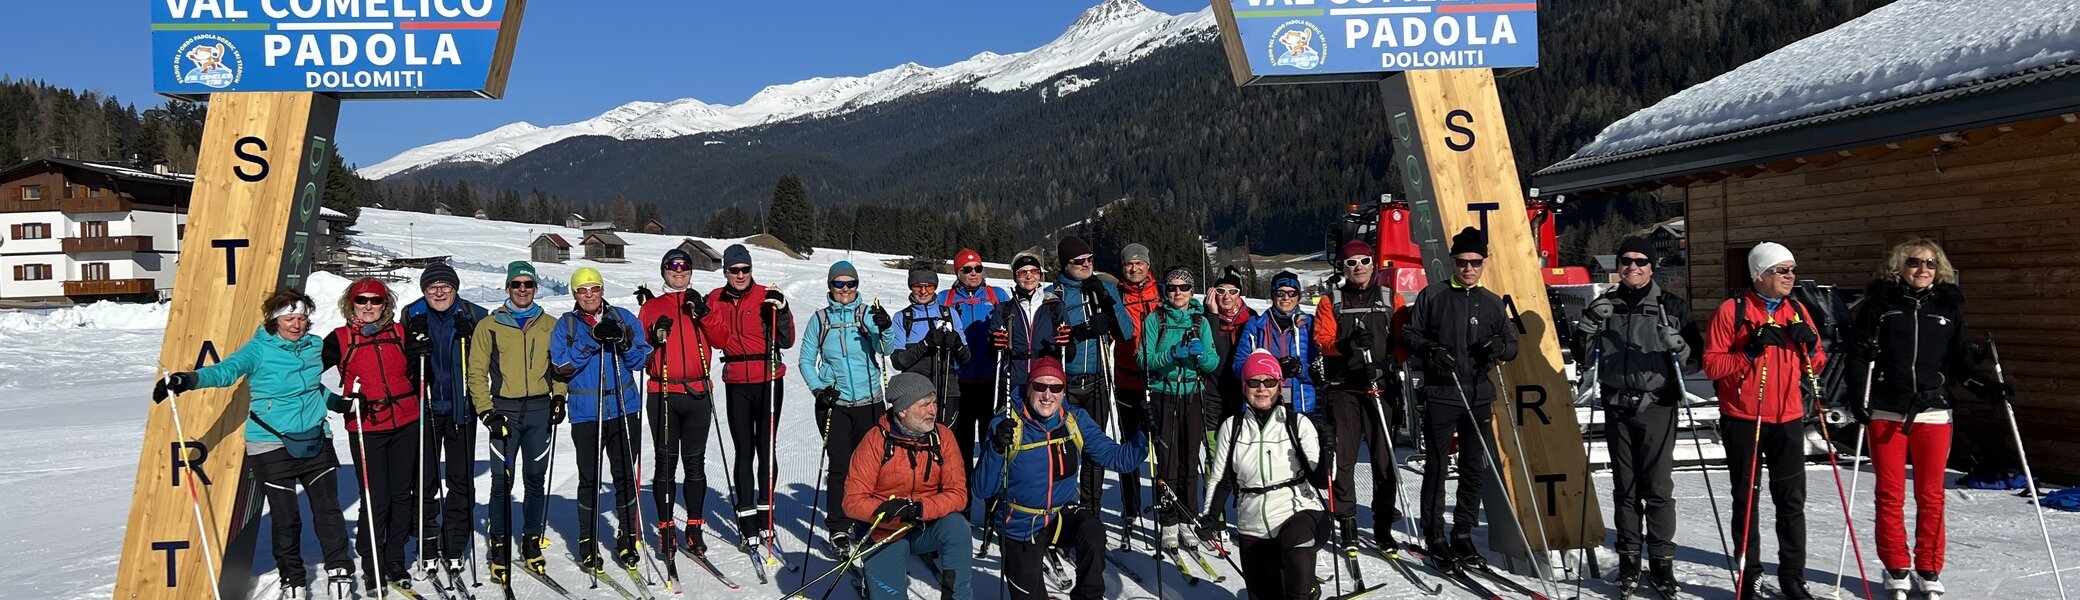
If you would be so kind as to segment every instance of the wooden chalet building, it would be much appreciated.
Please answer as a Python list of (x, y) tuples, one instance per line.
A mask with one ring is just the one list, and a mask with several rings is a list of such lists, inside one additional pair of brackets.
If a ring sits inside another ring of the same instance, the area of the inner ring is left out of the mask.
[(36, 158), (0, 170), (0, 306), (34, 306), (90, 302), (98, 300), (155, 301), (172, 288), (176, 260), (184, 234), (193, 176), (154, 168), (60, 158)]
[[(1689, 268), (1688, 294), (1701, 320), (1734, 290), (1748, 287), (1744, 256), (1756, 242), (1779, 241), (1796, 254), (1801, 279), (1861, 292), (1893, 244), (1909, 237), (1928, 237), (1943, 245), (1959, 274), (1972, 335), (1996, 335), (2007, 374), (2019, 388), (2015, 409), (2038, 477), (2070, 483), (2080, 479), (2080, 365), (2080, 60), (2067, 51), (2080, 46), (2071, 28), (2037, 27), (2040, 23), (2080, 21), (2080, 4), (2063, 14), (2016, 15), (1984, 10), (1972, 17), (1933, 20), (1901, 2), (1784, 48), (1619, 120), (1571, 157), (1534, 174), (1533, 186), (1589, 201), (1643, 190), (1684, 202)], [(1961, 392), (1958, 461), (1978, 452), (2011, 455), (2007, 423), (2001, 413)], [(1931, 47), (1961, 39), (1974, 40), (1965, 48)]]

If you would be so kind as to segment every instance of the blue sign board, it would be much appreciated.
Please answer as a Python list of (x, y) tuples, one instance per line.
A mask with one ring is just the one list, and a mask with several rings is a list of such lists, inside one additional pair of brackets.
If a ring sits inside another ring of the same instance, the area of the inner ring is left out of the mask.
[(1537, 4), (1526, 0), (1212, 0), (1238, 80), (1245, 84), (1378, 80), (1380, 73), (1424, 69), (1537, 67)]
[(346, 98), (500, 97), (524, 0), (152, 0), (152, 67), (156, 92), (174, 97), (199, 99), (216, 92), (323, 92)]

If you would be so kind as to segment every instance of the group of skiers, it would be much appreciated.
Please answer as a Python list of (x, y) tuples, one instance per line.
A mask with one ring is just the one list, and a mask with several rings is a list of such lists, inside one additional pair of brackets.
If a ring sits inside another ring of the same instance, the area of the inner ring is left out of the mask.
[[(408, 593), (417, 571), (445, 592), (472, 559), (476, 427), (492, 440), (486, 561), (493, 580), (509, 587), (516, 548), (522, 572), (562, 591), (545, 573), (547, 490), (559, 427), (568, 422), (578, 470), (576, 564), (609, 583), (600, 515), (616, 515), (612, 560), (642, 585), (641, 561), (689, 557), (735, 588), (707, 559), (707, 439), (727, 414), (735, 540), (759, 570), (781, 563), (774, 516), (777, 430), (788, 372), (780, 351), (801, 345), (794, 367), (809, 391), (824, 452), (815, 505), (835, 572), (858, 566), (867, 598), (906, 598), (909, 556), (924, 557), (946, 599), (971, 599), (971, 561), (998, 543), (1008, 598), (1047, 599), (1050, 584), (1077, 600), (1099, 598), (1107, 553), (1143, 541), (1191, 578), (1217, 579), (1206, 553), (1238, 560), (1248, 593), (1257, 598), (1320, 598), (1314, 557), (1327, 547), (1350, 562), (1367, 546), (1408, 575), (1398, 552), (1414, 548), (1433, 569), (1471, 587), (1487, 566), (1472, 537), (1494, 460), (1489, 454), (1495, 370), (1518, 355), (1517, 329), (1502, 297), (1481, 285), (1488, 255), (1485, 234), (1470, 227), (1450, 239), (1451, 278), (1426, 286), (1409, 306), (1380, 276), (1374, 248), (1356, 239), (1343, 245), (1313, 311), (1301, 310), (1308, 286), (1293, 272), (1274, 274), (1265, 311), (1244, 304), (1239, 272), (1207, 282), (1192, 268), (1151, 269), (1146, 246), (1124, 246), (1118, 278), (1098, 277), (1091, 246), (1072, 236), (1058, 243), (1057, 280), (1045, 284), (1039, 256), (1015, 257), (1010, 288), (988, 286), (979, 253), (956, 253), (950, 290), (931, 269), (909, 272), (907, 304), (894, 312), (861, 296), (859, 271), (842, 260), (828, 269), (826, 304), (807, 317), (799, 339), (789, 298), (754, 279), (749, 250), (737, 244), (723, 252), (724, 285), (705, 294), (690, 287), (693, 257), (675, 248), (661, 258), (662, 294), (639, 290), (636, 310), (610, 305), (599, 272), (580, 267), (570, 279), (575, 308), (551, 317), (535, 299), (542, 281), (526, 260), (507, 265), (504, 302), (490, 311), (459, 297), (456, 270), (435, 264), (418, 281), (424, 297), (400, 309), (382, 281), (356, 280), (337, 302), (347, 323), (318, 340), (309, 335), (314, 300), (291, 290), (269, 297), (253, 340), (218, 364), (162, 377), (155, 396), (246, 381), (252, 390), (246, 453), (273, 515), (273, 548), (285, 599), (306, 594), (296, 487), (303, 486), (335, 598), (356, 586), (349, 546), (360, 551), (361, 588)], [(1811, 311), (1790, 296), (1797, 264), (1784, 246), (1763, 242), (1747, 256), (1753, 288), (1722, 304), (1701, 334), (1687, 301), (1653, 282), (1654, 247), (1634, 239), (1619, 247), (1619, 284), (1589, 304), (1574, 329), (1610, 448), (1620, 587), (1677, 593), (1671, 472), (1684, 373), (1699, 367), (1717, 383), (1731, 486), (1738, 595), (1753, 599), (1761, 571), (1756, 508), (1764, 468), (1775, 508), (1781, 595), (1804, 599), (1805, 425), (1826, 408), (1815, 375), (1828, 359)], [(1877, 541), (1888, 590), (1942, 590), (1942, 477), (1916, 477), (1917, 527), (1910, 553), (1901, 519), (1906, 464), (1941, 474), (1948, 450), (1952, 381), (1986, 400), (2009, 402), (2014, 388), (1970, 366), (1954, 270), (1935, 242), (1912, 239), (1894, 248), (1841, 341), (1857, 397), (1840, 399), (1869, 437), (1878, 485)], [(1398, 544), (1391, 531), (1402, 518), (1392, 429), (1405, 422), (1423, 443), (1417, 545)], [(326, 411), (342, 412), (363, 502), (353, 543), (345, 532)], [(1361, 453), (1371, 455), (1370, 539), (1360, 534), (1355, 476)], [(514, 464), (521, 474), (519, 540), (513, 539)], [(1114, 545), (1100, 507), (1118, 507), (1122, 523)], [(646, 413), (655, 463), (640, 460)], [(1118, 474), (1118, 501), (1105, 500), (1106, 471)], [(339, 371), (339, 393), (319, 383), (324, 370)], [(600, 505), (603, 473), (615, 480), (610, 504)], [(655, 514), (646, 514), (637, 495), (648, 484)], [(655, 553), (643, 553), (643, 528), (654, 528)], [(1448, 520), (1446, 484), (1458, 480)]]

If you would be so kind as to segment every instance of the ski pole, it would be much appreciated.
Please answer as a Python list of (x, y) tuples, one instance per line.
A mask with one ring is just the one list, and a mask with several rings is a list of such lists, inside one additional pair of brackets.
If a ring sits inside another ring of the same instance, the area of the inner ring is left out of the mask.
[[(1740, 541), (1733, 548), (1741, 556), (1733, 558), (1739, 566), (1734, 578), (1736, 594), (1743, 589), (1746, 582), (1747, 555), (1750, 541), (1750, 532), (1759, 528), (1751, 521), (1757, 512), (1755, 505), (1760, 485), (1756, 478), (1759, 472), (1760, 443), (1762, 424), (1760, 413), (1767, 391), (1768, 365), (1760, 360), (1760, 355), (1751, 358), (1751, 362), (1758, 370), (1758, 383), (1755, 399), (1756, 417), (1752, 424), (1754, 429), (1752, 442), (1748, 449), (1751, 460), (1747, 481), (1749, 485), (1745, 493), (1746, 503), (1742, 512), (1740, 526)], [(1775, 326), (1773, 312), (1769, 317), (1767, 326)]]
[[(207, 571), (210, 577), (210, 588), (212, 596), (215, 600), (222, 600), (220, 575), (216, 565), (209, 534), (209, 523), (203, 517), (196, 479), (193, 474), (194, 470), (190, 464), (186, 444), (191, 440), (184, 432), (177, 398), (180, 394), (176, 392), (167, 395), (170, 411), (177, 437), (183, 445), (181, 459), (182, 473), (186, 480), (199, 538), (202, 544)], [(165, 376), (165, 369), (161, 366), (159, 373), (162, 381)]]
[(432, 474), (432, 470), (426, 468), (427, 427), (430, 421), (426, 417), (426, 412), (428, 393), (425, 384), (425, 365), (429, 357), (423, 356), (416, 363), (418, 374), (418, 392), (420, 403), (420, 417), (418, 425), (418, 436), (417, 461), (413, 467), (416, 474), (414, 502), (416, 510), (415, 529), (415, 539), (418, 545), (418, 558), (428, 579), (434, 578), (434, 565), (425, 558), (426, 545), (425, 530), (426, 478)]
[[(1862, 471), (1860, 467), (1863, 461), (1863, 449), (1870, 432), (1868, 425), (1859, 425), (1859, 434), (1852, 456), (1852, 460), (1856, 466), (1851, 478), (1851, 482), (1846, 503), (1853, 505), (1856, 494), (1859, 490), (1858, 480)], [(1845, 529), (1838, 554), (1837, 577), (1833, 597), (1839, 599), (1842, 593), (1841, 582), (1845, 574), (1844, 570), (1851, 540), (1850, 532)], [(1871, 388), (1871, 379), (1874, 374), (1875, 360), (1871, 360), (1867, 365), (1865, 384), (1863, 391), (1864, 405), (1868, 406)]]
[[(1515, 517), (1518, 513), (1514, 497), (1505, 490), (1502, 495), (1510, 515), (1510, 520), (1520, 540), (1524, 541), (1528, 548), (1530, 538), (1520, 519)], [(1456, 367), (1447, 368), (1454, 388), (1470, 418), (1474, 411), (1464, 385), (1458, 376)], [(1544, 567), (1539, 564), (1537, 553), (1529, 552), (1527, 547), (1527, 555), (1545, 587), (1550, 588), (1550, 584)], [(1477, 441), (1484, 445), (1484, 451), (1487, 446), (1500, 446), (1477, 422), (1474, 428)], [(1492, 452), (1483, 452), (1485, 461), (1490, 470), (1496, 475), (1507, 477)], [(1465, 485), (1466, 481), (1462, 480), (1461, 485)]]
[[(1729, 578), (1737, 578), (1733, 554), (1727, 545), (1729, 537), (1725, 530), (1726, 525), (1721, 515), (1713, 486), (1710, 480), (1708, 464), (1704, 464), (1700, 471), (1705, 481), (1706, 494), (1713, 513), (1713, 520), (1718, 533), (1723, 555), (1728, 558)], [(1685, 417), (1694, 428), (1698, 422), (1689, 394), (1685, 390), (1682, 402)], [(1704, 459), (1704, 449), (1701, 436), (1693, 432), (1692, 437), (1693, 447), (1701, 464)], [(1676, 373), (1680, 375), (1682, 371), (1679, 357), (1671, 353), (1671, 361)]]
[(895, 539), (913, 528), (915, 524), (905, 524), (882, 540), (874, 543), (850, 555), (837, 565), (818, 576), (802, 584), (786, 594), (782, 594), (782, 598), (790, 598), (799, 597), (800, 592), (827, 578), (840, 573), (855, 562), (863, 560), (869, 555), (883, 547), (891, 540)]
[[(2051, 572), (2059, 588), (2061, 600), (2065, 600), (2067, 595), (2043, 512), (2040, 494), (2029, 464), (2012, 403), (2005, 403), (2004, 410), (2016, 447), (2023, 470), (2026, 484), (2045, 544), (2046, 552), (2052, 567)], [(1989, 332), (1987, 345), (1993, 361), (1997, 381), (2005, 384), (2004, 372), (1998, 354), (1997, 346)]]
[[(1507, 399), (1505, 407), (1512, 411), (1509, 416), (1510, 430), (1516, 451), (1515, 462), (1523, 475), (1528, 490), (1534, 481), (1522, 443), (1521, 424), (1517, 421), (1521, 413), (1517, 412), (1515, 395), (1509, 387), (1501, 364), (1492, 367), (1498, 386), (1498, 396)], [(1550, 556), (1545, 567), (1540, 567), (1537, 557), (1550, 551), (1550, 545), (1544, 513), (1534, 506), (1534, 515), (1541, 548), (1536, 554), (1527, 550), (1527, 556), (1532, 558), (1533, 567), (1538, 570), (1541, 587), (1549, 595), (1556, 594), (1550, 571)], [(1593, 494), (1593, 481), (1584, 485)], [(1517, 515), (1513, 499), (1511, 505), (1512, 516)], [(1585, 499), (1582, 504), (1585, 508), (1589, 502)], [(1505, 492), (1505, 497), (1512, 497)]]
[[(460, 346), (458, 370), (461, 387), (457, 398), (457, 402), (468, 402), (467, 383), (469, 358), (469, 337), (460, 337), (458, 341)], [(481, 587), (478, 565), (475, 554), (476, 532), (471, 531), (465, 544), (465, 559), (470, 563), (472, 587)], [(475, 457), (472, 452), (464, 452), (464, 459), (470, 463), (469, 471), (473, 474)], [(474, 512), (474, 496), (468, 499), (472, 504), (470, 512)], [(474, 429), (474, 421), (472, 417), (470, 427)]]
[[(1842, 503), (1842, 511), (1847, 534), (1851, 539), (1855, 538), (1855, 524), (1851, 511), (1849, 493), (1843, 487), (1836, 447), (1832, 440), (1831, 430), (1823, 422), (1819, 427), (1826, 443), (1830, 468), (1838, 493), (1838, 498)], [(1806, 387), (1817, 395), (1821, 388), (1811, 358), (1817, 347), (1807, 349), (1803, 365)], [(1859, 542), (1852, 545), (1858, 562), (1859, 576), (1862, 580), (1866, 598), (1873, 597), (1869, 585), (1869, 581)], [(1794, 316), (1794, 323), (1798, 323), (1798, 317)], [(1838, 579), (1842, 576), (1838, 569)], [(1839, 594), (1839, 585), (1835, 593)]]
[[(580, 550), (581, 554), (589, 549), (595, 561), (600, 560), (598, 550), (600, 544), (598, 538), (603, 520), (601, 499), (605, 473), (604, 440), (606, 436), (605, 423), (604, 399), (607, 389), (605, 385), (606, 363), (603, 356), (596, 375), (594, 426), (595, 432), (595, 468), (592, 474), (594, 485), (590, 515), (593, 525), (590, 537), (580, 539), (586, 548)], [(601, 566), (593, 565), (587, 567), (591, 589), (597, 589), (602, 570)], [(599, 343), (601, 355), (612, 353), (605, 343)]]
[[(372, 518), (373, 508), (366, 462), (369, 456), (367, 452), (365, 438), (365, 420), (354, 431), (359, 454), (355, 459), (357, 470), (361, 477), (361, 491), (362, 521), (359, 525), (368, 535), (370, 547), (369, 556), (373, 557), (370, 568), (375, 577), (371, 589), (378, 597), (382, 597), (381, 588), (388, 583), (382, 576), (382, 561), (380, 555), (381, 546), (377, 543)], [(360, 391), (360, 379), (355, 379), (355, 393), (350, 397), (352, 410), (355, 420), (361, 420), (363, 406)]]
[[(1600, 398), (1600, 365), (1601, 347), (1593, 349), (1589, 367), (1589, 375), (1585, 377), (1581, 389), (1587, 389), (1589, 415), (1587, 424), (1582, 435), (1585, 453), (1584, 483), (1592, 496), (1594, 491), (1593, 476), (1593, 463), (1586, 459), (1592, 455), (1593, 446), (1589, 436), (1594, 432), (1598, 415), (1602, 409), (1598, 406)], [(1579, 598), (1590, 570), (1589, 566), (1596, 563), (1596, 548), (1600, 546), (1601, 540), (1597, 543), (1584, 546), (1582, 572), (1576, 576), (1575, 595)], [(1583, 531), (1587, 530), (1588, 509), (1589, 503), (1586, 498), (1580, 505), (1578, 528)], [(1618, 457), (1611, 450), (1606, 436), (1607, 460), (1614, 464)], [(1624, 549), (1620, 548), (1618, 553), (1623, 554)]]
[[(634, 524), (624, 523), (624, 527), (635, 533), (637, 551), (644, 559), (655, 577), (666, 582), (667, 590), (671, 589), (671, 580), (666, 578), (651, 553), (642, 551), (642, 538), (645, 520), (642, 507), (643, 469), (639, 444), (634, 441), (632, 420), (638, 413), (626, 409), (624, 404), (623, 415), (619, 418), (626, 449), (626, 459), (634, 473), (633, 493), (628, 496), (636, 508), (637, 518)], [(613, 360), (616, 381), (630, 372), (619, 354), (614, 354)], [(632, 377), (632, 382), (640, 399), (643, 388), (641, 377)], [(617, 481), (617, 503), (623, 493)], [(617, 404), (623, 404), (621, 396), (617, 391)], [(660, 510), (669, 510), (668, 506)]]

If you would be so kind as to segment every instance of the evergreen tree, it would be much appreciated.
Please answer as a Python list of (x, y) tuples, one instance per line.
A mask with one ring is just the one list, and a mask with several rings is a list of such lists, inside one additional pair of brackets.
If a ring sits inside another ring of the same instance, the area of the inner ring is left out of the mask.
[(808, 248), (816, 242), (814, 215), (808, 199), (806, 188), (795, 174), (789, 173), (780, 178), (774, 189), (769, 209), (769, 232), (798, 251)]
[(607, 218), (613, 222), (615, 229), (622, 231), (640, 231), (642, 223), (638, 221), (635, 207), (623, 195), (617, 194), (613, 198)]

